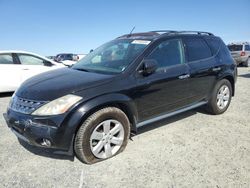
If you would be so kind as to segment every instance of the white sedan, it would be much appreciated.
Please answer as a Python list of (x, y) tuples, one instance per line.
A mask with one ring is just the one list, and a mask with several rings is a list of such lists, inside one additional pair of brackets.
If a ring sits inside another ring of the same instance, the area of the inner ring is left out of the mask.
[(22, 51), (0, 51), (0, 93), (5, 92), (10, 92), (14, 91), (20, 86), (22, 82), (31, 77), (40, 73), (58, 68), (60, 68), (65, 67), (65, 66), (59, 63), (54, 62), (54, 61), (36, 54)]

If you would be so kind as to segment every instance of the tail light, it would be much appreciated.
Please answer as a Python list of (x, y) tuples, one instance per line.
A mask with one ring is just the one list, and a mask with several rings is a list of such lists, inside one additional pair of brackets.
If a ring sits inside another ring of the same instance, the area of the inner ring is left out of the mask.
[(240, 55), (241, 56), (245, 56), (245, 52), (243, 50)]

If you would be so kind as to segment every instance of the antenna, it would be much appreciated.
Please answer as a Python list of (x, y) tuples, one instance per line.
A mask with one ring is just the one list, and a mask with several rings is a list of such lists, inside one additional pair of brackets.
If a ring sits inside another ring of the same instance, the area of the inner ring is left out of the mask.
[(129, 35), (131, 35), (135, 28), (135, 26), (134, 26), (131, 31)]
[(127, 36), (127, 38), (131, 37), (133, 30), (134, 32), (135, 27), (135, 25)]

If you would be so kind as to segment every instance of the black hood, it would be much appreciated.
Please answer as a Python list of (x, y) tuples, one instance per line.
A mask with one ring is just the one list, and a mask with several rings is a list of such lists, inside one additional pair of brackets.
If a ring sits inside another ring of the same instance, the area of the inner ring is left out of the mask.
[(50, 101), (62, 96), (92, 87), (95, 87), (102, 84), (109, 82), (114, 75), (107, 75), (95, 73), (76, 70), (69, 68), (63, 68), (59, 69), (40, 74), (29, 79), (24, 82), (16, 92), (16, 95), (19, 97), (32, 100), (46, 101)]

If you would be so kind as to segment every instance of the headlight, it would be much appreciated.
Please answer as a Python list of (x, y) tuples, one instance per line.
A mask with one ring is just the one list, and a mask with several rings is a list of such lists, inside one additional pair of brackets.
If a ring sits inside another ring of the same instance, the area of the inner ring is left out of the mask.
[(15, 97), (15, 93), (14, 93), (11, 98), (8, 105), (8, 108), (11, 108), (13, 101)]
[(32, 115), (44, 116), (49, 115), (56, 115), (65, 113), (67, 110), (75, 104), (82, 99), (82, 97), (70, 94), (69, 94), (54, 100), (42, 106), (33, 112)]

